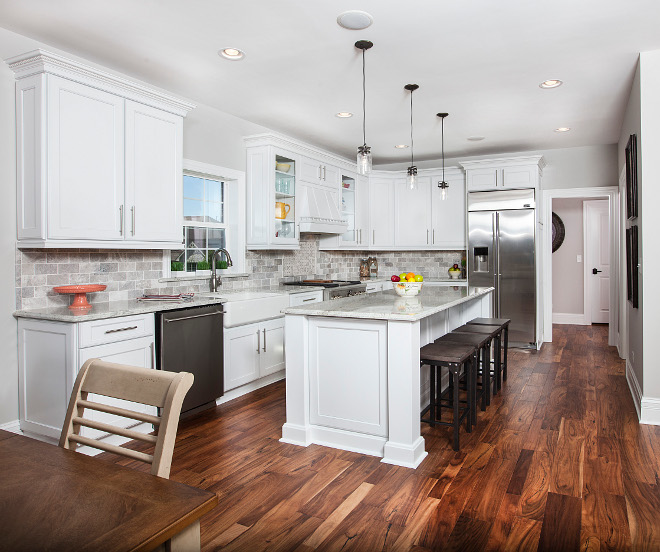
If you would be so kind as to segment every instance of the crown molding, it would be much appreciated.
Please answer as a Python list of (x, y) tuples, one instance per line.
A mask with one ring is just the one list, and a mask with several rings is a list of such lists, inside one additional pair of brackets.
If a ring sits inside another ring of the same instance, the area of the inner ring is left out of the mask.
[(459, 163), (465, 170), (481, 168), (497, 168), (533, 164), (538, 165), (540, 171), (547, 165), (543, 155), (532, 155), (530, 156), (525, 156), (502, 158), (494, 158), (470, 161), (463, 161)]
[(54, 53), (41, 49), (37, 49), (5, 60), (5, 62), (15, 74), (17, 80), (44, 73), (58, 76), (90, 86), (179, 115), (184, 116), (191, 110), (195, 108), (195, 104), (160, 91), (138, 82), (94, 68)]

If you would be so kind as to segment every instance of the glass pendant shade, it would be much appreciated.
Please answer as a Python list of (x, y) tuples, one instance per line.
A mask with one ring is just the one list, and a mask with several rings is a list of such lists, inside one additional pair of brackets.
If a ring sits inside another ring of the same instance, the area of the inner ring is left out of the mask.
[(440, 199), (442, 200), (446, 200), (448, 196), (449, 191), (449, 187), (448, 183), (443, 180), (443, 181), (438, 183), (438, 187), (440, 188)]
[(358, 147), (357, 160), (357, 165), (358, 173), (362, 175), (366, 175), (370, 173), (372, 169), (372, 159), (371, 148), (365, 144), (365, 145)]
[(410, 190), (418, 190), (418, 185), (417, 166), (409, 166), (406, 179), (407, 187)]

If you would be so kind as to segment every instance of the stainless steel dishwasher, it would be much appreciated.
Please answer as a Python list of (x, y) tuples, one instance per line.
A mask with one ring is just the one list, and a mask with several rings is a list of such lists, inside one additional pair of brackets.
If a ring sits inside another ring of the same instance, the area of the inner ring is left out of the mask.
[(156, 325), (157, 369), (175, 372), (185, 371), (194, 374), (194, 382), (183, 403), (182, 413), (190, 414), (216, 405), (215, 400), (224, 394), (223, 359), (223, 312), (221, 304), (164, 311), (157, 313)]

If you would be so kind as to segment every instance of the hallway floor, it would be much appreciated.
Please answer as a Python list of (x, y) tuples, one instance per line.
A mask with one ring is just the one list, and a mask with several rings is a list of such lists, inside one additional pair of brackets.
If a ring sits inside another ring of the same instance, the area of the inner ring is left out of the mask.
[(284, 381), (274, 384), (181, 422), (173, 461), (171, 479), (217, 492), (220, 505), (201, 520), (202, 550), (251, 551), (327, 551), (526, 550), (660, 550), (660, 427), (639, 425), (625, 377), (625, 364), (607, 343), (607, 326), (554, 326), (554, 343), (544, 345), (540, 352), (511, 351), (508, 380), (471, 434), (461, 433), (461, 452), (451, 450), (450, 429), (421, 425), (429, 454), (417, 471), (383, 464), (376, 458), (312, 445), (306, 449), (278, 442), (285, 417)]

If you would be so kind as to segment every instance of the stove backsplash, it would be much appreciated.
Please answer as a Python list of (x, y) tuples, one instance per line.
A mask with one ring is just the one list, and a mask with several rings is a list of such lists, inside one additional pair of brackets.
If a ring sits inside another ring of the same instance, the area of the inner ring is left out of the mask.
[[(16, 309), (31, 309), (68, 305), (71, 298), (53, 293), (52, 288), (59, 285), (94, 283), (106, 284), (108, 290), (89, 296), (93, 302), (136, 299), (145, 292), (166, 294), (207, 291), (209, 286), (208, 279), (198, 280), (162, 281), (162, 252), (157, 250), (20, 250), (16, 249)], [(421, 274), (426, 278), (448, 278), (447, 270), (455, 263), (459, 263), (464, 253), (459, 251), (320, 251), (318, 236), (305, 234), (301, 240), (301, 249), (294, 251), (246, 251), (246, 276), (223, 279), (222, 289), (251, 289), (277, 285), (284, 281), (311, 278), (358, 280), (360, 260), (372, 255), (378, 259), (379, 277), (387, 278), (393, 274), (410, 271)]]

